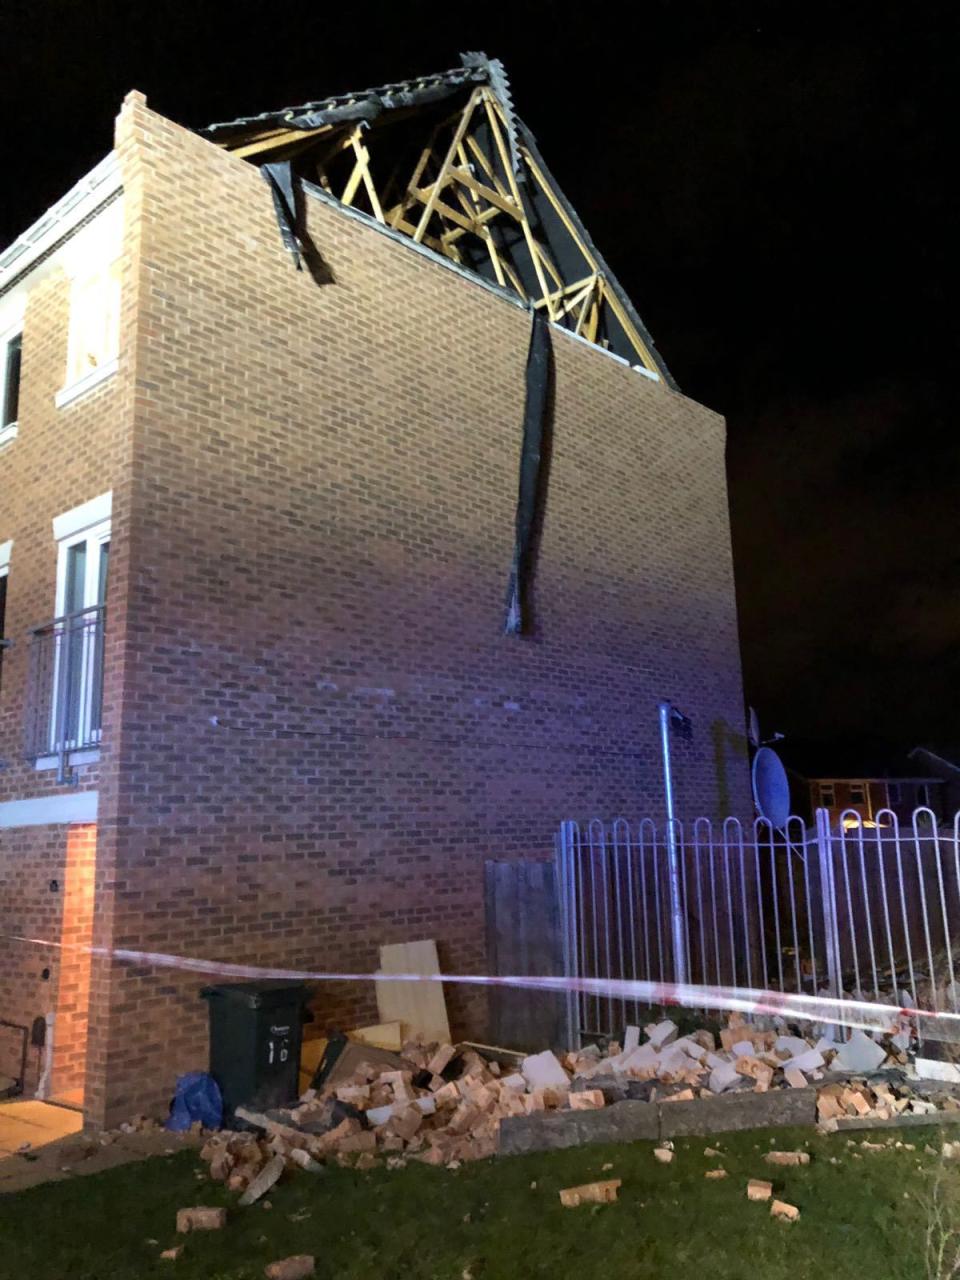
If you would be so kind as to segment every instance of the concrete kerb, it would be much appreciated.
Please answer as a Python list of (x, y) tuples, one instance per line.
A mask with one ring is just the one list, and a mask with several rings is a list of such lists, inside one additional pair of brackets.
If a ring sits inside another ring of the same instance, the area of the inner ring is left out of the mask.
[(922, 1127), (938, 1127), (950, 1124), (960, 1123), (960, 1111), (939, 1111), (935, 1113), (915, 1115), (911, 1114), (887, 1118), (874, 1118), (846, 1117), (837, 1119), (837, 1132), (844, 1132), (856, 1130), (891, 1129)]
[(499, 1150), (502, 1156), (605, 1142), (659, 1141), (672, 1136), (708, 1136), (715, 1133), (758, 1128), (817, 1125), (816, 1088), (779, 1091), (763, 1094), (745, 1091), (675, 1103), (666, 1102), (620, 1101), (594, 1111), (564, 1111), (542, 1112), (520, 1117), (507, 1116), (501, 1120)]

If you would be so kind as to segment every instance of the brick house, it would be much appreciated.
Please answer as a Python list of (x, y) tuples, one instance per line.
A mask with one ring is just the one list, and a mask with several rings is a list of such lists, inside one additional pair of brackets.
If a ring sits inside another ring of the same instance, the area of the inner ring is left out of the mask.
[[(548, 855), (562, 817), (663, 812), (656, 700), (673, 696), (695, 723), (675, 762), (678, 803), (685, 814), (750, 811), (721, 418), (679, 393), (607, 275), (577, 311), (549, 303), (553, 369), (549, 471), (524, 634), (504, 634), (504, 597), (513, 548), (532, 303), (518, 301), (522, 267), (502, 285), (432, 232), (424, 244), (325, 187), (304, 182), (285, 235), (322, 254), (324, 274), (294, 269), (257, 156), (171, 123), (132, 92), (122, 105), (112, 153), (0, 257), (0, 324), (4, 417), (0, 433), (0, 578), (3, 606), (0, 732), (0, 1020), (26, 1027), (51, 1014), (52, 1049), (30, 1048), (26, 1089), (82, 1107), (95, 1126), (166, 1105), (177, 1072), (206, 1065), (206, 1013), (198, 975), (94, 959), (85, 947), (138, 949), (260, 965), (373, 971), (380, 943), (435, 937), (446, 972), (484, 971), (483, 860)], [(320, 1020), (376, 1019), (372, 989), (330, 985), (316, 995)], [(484, 1033), (483, 998), (451, 985), (446, 995), (454, 1031)], [(641, 356), (615, 354), (632, 332)], [(467, 89), (490, 86), (481, 67)]]

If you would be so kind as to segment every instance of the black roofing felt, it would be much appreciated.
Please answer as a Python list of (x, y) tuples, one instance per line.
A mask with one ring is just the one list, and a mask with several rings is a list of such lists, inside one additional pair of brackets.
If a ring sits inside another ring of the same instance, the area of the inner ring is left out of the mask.
[(219, 141), (249, 132), (255, 127), (258, 132), (272, 128), (313, 129), (328, 123), (338, 123), (365, 119), (370, 121), (386, 111), (425, 105), (453, 96), (465, 86), (492, 82), (491, 65), (485, 58), (483, 63), (473, 63), (435, 74), (366, 90), (338, 95), (226, 122), (211, 124), (199, 130), (201, 135)]
[[(198, 132), (219, 144), (276, 129), (316, 129), (323, 126), (365, 121), (371, 124), (388, 112), (429, 107), (480, 84), (488, 84), (499, 99), (507, 119), (510, 148), (530, 222), (550, 250), (551, 256), (565, 280), (572, 283), (583, 270), (583, 259), (556, 209), (534, 182), (524, 181), (517, 145), (521, 142), (543, 174), (572, 226), (596, 260), (599, 269), (653, 357), (666, 384), (677, 390), (677, 385), (631, 301), (591, 239), (582, 222), (545, 164), (530, 130), (515, 115), (509, 83), (502, 63), (481, 53), (462, 53), (463, 66), (431, 75), (348, 94), (344, 94), (207, 126)], [(636, 365), (638, 356), (608, 304), (605, 310), (605, 335), (610, 350)], [(528, 293), (536, 293), (536, 278), (525, 245), (518, 238), (509, 255)], [(479, 245), (476, 254), (463, 265), (487, 280), (494, 278), (488, 255)], [(490, 224), (491, 233), (497, 236), (513, 234), (495, 221)], [(252, 162), (263, 163), (270, 157), (268, 151)], [(469, 252), (467, 242), (461, 242), (462, 251)]]

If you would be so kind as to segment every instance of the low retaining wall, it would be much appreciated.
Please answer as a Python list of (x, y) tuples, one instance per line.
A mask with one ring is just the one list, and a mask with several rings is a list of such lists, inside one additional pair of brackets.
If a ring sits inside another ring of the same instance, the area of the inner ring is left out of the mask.
[(499, 1153), (509, 1155), (564, 1148), (593, 1143), (611, 1143), (666, 1139), (679, 1136), (706, 1136), (717, 1133), (758, 1128), (815, 1125), (817, 1121), (817, 1089), (812, 1088), (780, 1090), (762, 1094), (746, 1091), (682, 1102), (619, 1101), (594, 1111), (561, 1111), (539, 1112), (526, 1116), (508, 1116), (500, 1121)]

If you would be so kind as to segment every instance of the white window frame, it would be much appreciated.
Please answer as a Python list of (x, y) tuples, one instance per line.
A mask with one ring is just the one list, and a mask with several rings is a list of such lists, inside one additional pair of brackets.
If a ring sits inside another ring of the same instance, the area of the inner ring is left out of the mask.
[[(6, 382), (8, 351), (9, 344), (19, 336), (22, 344), (23, 326), (22, 320), (0, 332), (0, 409), (6, 398)], [(0, 425), (0, 447), (12, 442), (18, 435), (18, 419), (6, 425)]]
[[(830, 808), (836, 807), (836, 788), (834, 782), (818, 782), (818, 793), (820, 806)], [(825, 796), (829, 793), (829, 801)]]
[[(850, 793), (850, 805), (868, 804), (868, 784), (864, 782), (851, 781), (849, 785)], [(855, 799), (853, 793), (856, 789), (860, 794), (860, 799)]]
[(58, 552), (55, 618), (62, 617), (66, 611), (67, 571), (70, 549), (86, 543), (87, 551), (82, 609), (93, 609), (98, 603), (97, 597), (99, 590), (99, 548), (110, 540), (112, 522), (108, 519), (79, 532), (58, 541)]
[[(98, 604), (100, 559), (100, 547), (111, 538), (111, 520), (106, 520), (85, 530), (62, 539), (58, 545), (56, 601), (56, 618), (64, 617), (66, 610), (67, 575), (70, 550), (83, 544), (86, 548), (82, 610), (94, 609)], [(89, 692), (93, 671), (93, 637), (85, 629), (80, 650), (81, 669), (78, 696), (78, 735), (81, 742), (99, 742), (101, 730), (92, 730), (88, 722), (90, 709)], [(55, 704), (52, 708), (51, 743), (56, 745), (56, 718), (58, 709)], [(55, 689), (59, 678), (60, 652), (58, 648), (54, 668)], [(64, 745), (68, 751), (74, 749), (69, 742)]]
[[(112, 491), (109, 491), (53, 519), (53, 531), (57, 546), (57, 565), (55, 599), (55, 619), (63, 617), (66, 609), (67, 575), (70, 549), (84, 543), (87, 548), (82, 609), (93, 609), (97, 604), (99, 584), (100, 547), (111, 539), (112, 513)], [(89, 713), (87, 691), (92, 669), (90, 651), (93, 640), (86, 633), (82, 644), (80, 699), (81, 715)], [(96, 762), (99, 758), (98, 746), (74, 751), (67, 742), (63, 747), (69, 763), (73, 765)], [(62, 761), (59, 753), (38, 757), (35, 768), (39, 770), (57, 768)], [(48, 740), (52, 747), (57, 745), (57, 702), (55, 697), (51, 709), (51, 722)], [(80, 741), (92, 738), (99, 742), (100, 731), (86, 733), (90, 726), (80, 723)], [(58, 689), (60, 653), (58, 647), (52, 674), (54, 689)]]
[[(9, 568), (13, 545), (13, 540), (8, 540), (0, 543), (0, 579), (6, 578), (9, 573)], [(0, 629), (0, 658), (2, 658), (2, 651), (6, 647), (3, 629)]]

